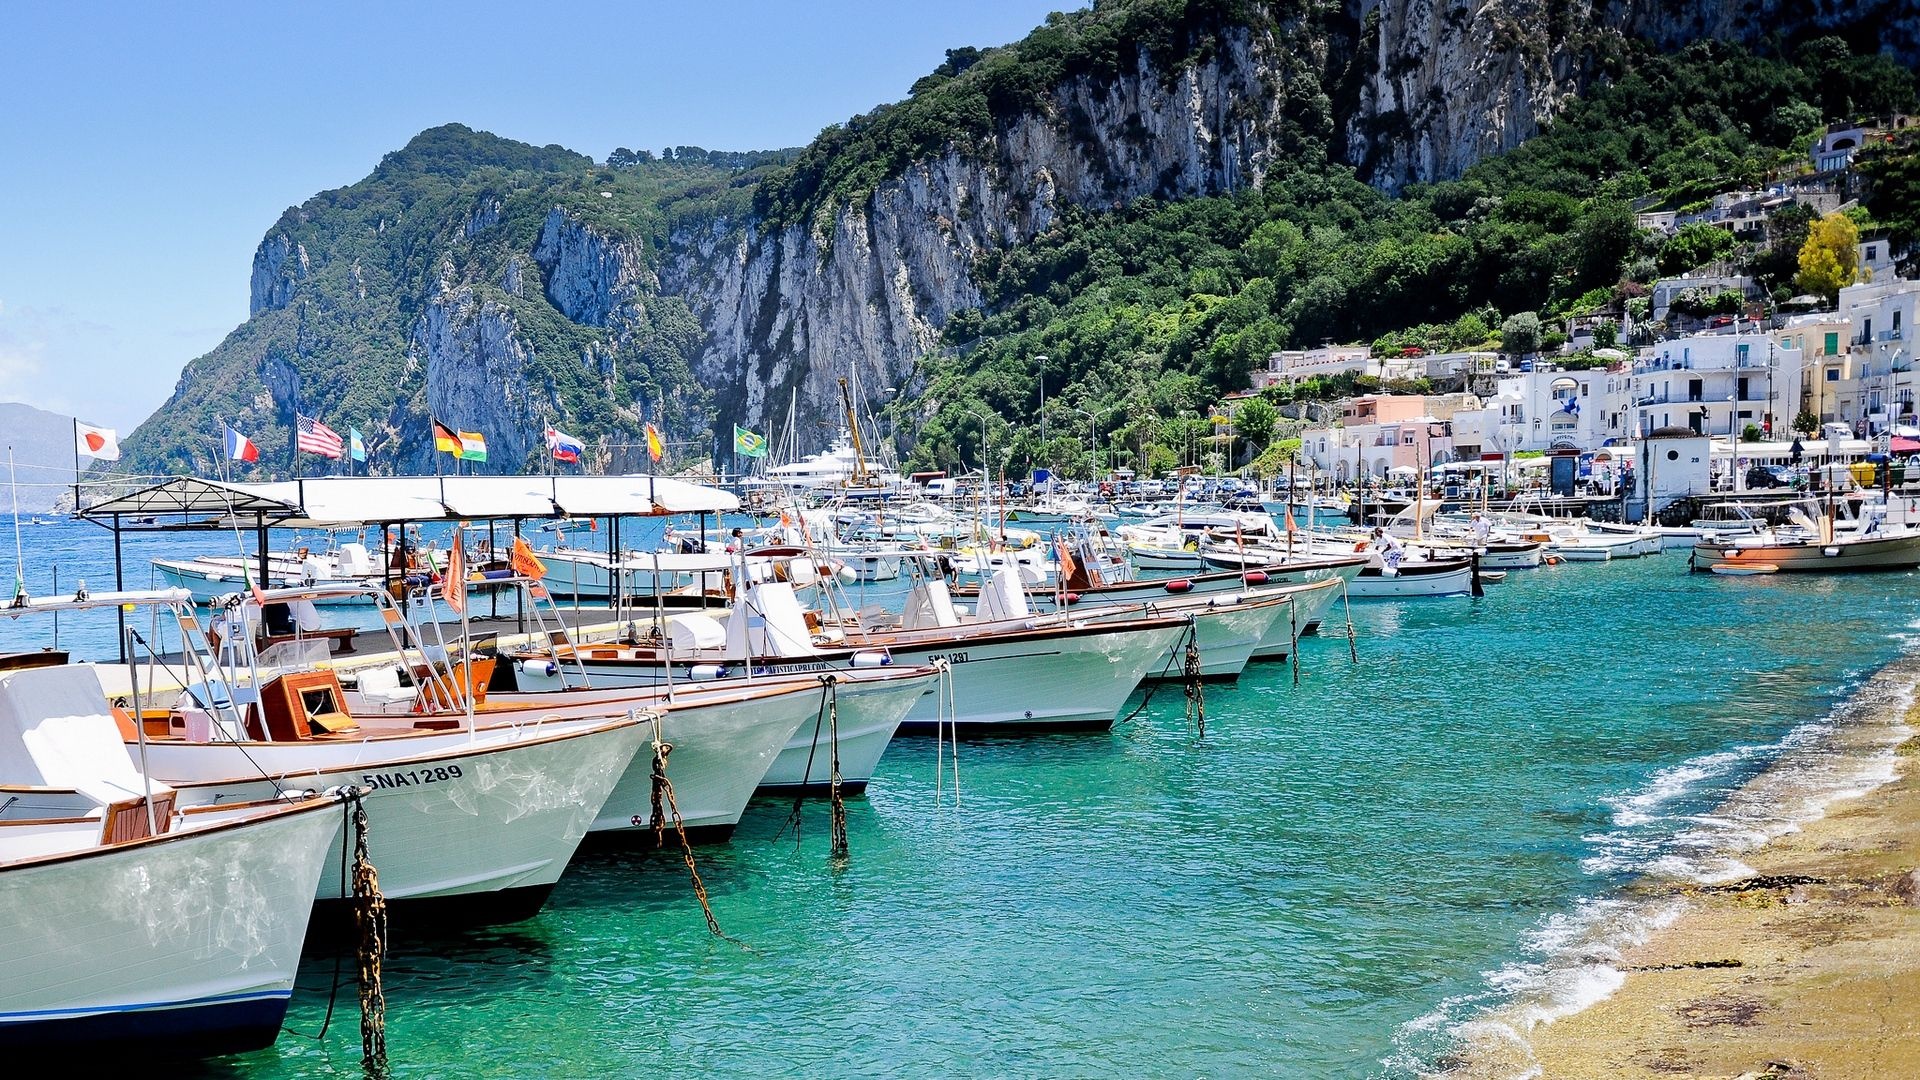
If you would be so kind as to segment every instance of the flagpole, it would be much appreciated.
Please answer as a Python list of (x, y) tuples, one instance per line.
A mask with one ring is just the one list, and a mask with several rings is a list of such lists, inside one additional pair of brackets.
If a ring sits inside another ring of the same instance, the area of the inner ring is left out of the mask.
[(12, 502), (12, 520), (16, 551), (16, 592), (13, 602), (24, 605), (27, 591), (24, 581), (24, 561), (18, 510), (17, 480), (15, 476), (14, 455), (13, 447), (9, 444), (8, 451), (9, 480)]
[(74, 416), (74, 483), (73, 487), (74, 501), (73, 511), (76, 515), (81, 511), (80, 496), (81, 468), (79, 445), (79, 420)]

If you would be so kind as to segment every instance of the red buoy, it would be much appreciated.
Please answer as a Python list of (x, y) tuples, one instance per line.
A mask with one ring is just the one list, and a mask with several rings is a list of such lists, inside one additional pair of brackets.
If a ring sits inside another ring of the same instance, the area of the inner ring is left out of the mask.
[(1164, 586), (1165, 591), (1169, 593), (1184, 593), (1190, 591), (1193, 586), (1191, 581), (1184, 579), (1177, 579), (1166, 582)]

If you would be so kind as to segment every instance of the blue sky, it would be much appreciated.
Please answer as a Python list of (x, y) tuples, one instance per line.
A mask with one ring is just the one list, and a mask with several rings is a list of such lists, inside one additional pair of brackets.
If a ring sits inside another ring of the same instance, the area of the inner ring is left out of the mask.
[(711, 3), (572, 3), (110, 4), (15, 0), (0, 7), (0, 401), (21, 401), (128, 430), (166, 399), (182, 367), (244, 320), (252, 249), (282, 210), (321, 190), (354, 182), (420, 129), (453, 121), (537, 144), (557, 143), (601, 159), (616, 146), (757, 149), (803, 144), (826, 125), (900, 96), (953, 46), (1002, 44), (1020, 37), (1063, 0), (975, 0), (956, 4), (835, 0)]

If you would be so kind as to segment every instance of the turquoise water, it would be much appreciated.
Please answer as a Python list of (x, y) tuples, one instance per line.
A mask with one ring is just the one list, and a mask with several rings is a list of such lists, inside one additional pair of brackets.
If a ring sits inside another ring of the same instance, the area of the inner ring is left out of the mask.
[[(1568, 993), (1559, 953), (1592, 948), (1616, 929), (1619, 886), (1649, 868), (1696, 865), (1713, 853), (1703, 816), (1905, 649), (1917, 614), (1912, 574), (1829, 580), (1690, 576), (1677, 552), (1653, 559), (1517, 571), (1483, 598), (1353, 605), (1361, 664), (1336, 635), (1305, 642), (1300, 687), (1285, 667), (1254, 668), (1236, 687), (1208, 689), (1208, 732), (1197, 738), (1172, 693), (1111, 735), (996, 740), (962, 746), (960, 806), (935, 802), (932, 741), (906, 740), (890, 749), (869, 796), (850, 802), (851, 861), (829, 863), (825, 806), (808, 804), (800, 842), (777, 835), (789, 804), (757, 802), (732, 843), (699, 852), (718, 921), (751, 951), (709, 937), (677, 859), (636, 851), (584, 852), (537, 920), (452, 941), (399, 940), (387, 968), (389, 1044), (398, 1076), (1099, 1074), (1405, 1076), (1447, 1049), (1452, 1026), (1517, 995)], [(275, 1049), (214, 1067), (253, 1077), (359, 1075), (351, 979), (323, 1045), (289, 1031)], [(318, 957), (306, 966), (289, 1025), (310, 1033), (320, 1025), (334, 963)]]

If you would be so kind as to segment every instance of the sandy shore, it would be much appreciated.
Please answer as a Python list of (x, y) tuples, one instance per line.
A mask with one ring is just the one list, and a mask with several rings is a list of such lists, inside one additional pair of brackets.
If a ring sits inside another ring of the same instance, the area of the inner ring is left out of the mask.
[[(1741, 857), (1755, 874), (1720, 886), (1644, 885), (1648, 895), (1685, 899), (1677, 919), (1622, 956), (1623, 983), (1610, 997), (1578, 1013), (1531, 1027), (1524, 1047), (1509, 1040), (1481, 1041), (1448, 1076), (1846, 1078), (1920, 1078), (1920, 825), (1920, 737), (1912, 737), (1895, 750), (1896, 778), (1862, 795), (1832, 802), (1825, 815)], [(1908, 725), (1920, 726), (1920, 715), (1908, 713)]]

